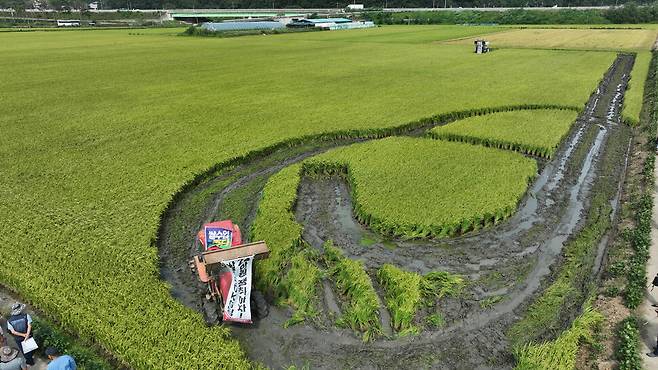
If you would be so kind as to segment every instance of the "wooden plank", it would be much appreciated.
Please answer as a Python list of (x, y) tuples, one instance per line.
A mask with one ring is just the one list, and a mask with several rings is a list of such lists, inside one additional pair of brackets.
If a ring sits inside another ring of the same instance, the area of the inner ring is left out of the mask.
[(211, 265), (238, 258), (242, 258), (254, 255), (257, 258), (266, 258), (269, 254), (269, 249), (264, 241), (260, 241), (258, 242), (244, 244), (227, 249), (205, 252), (200, 256), (206, 265)]

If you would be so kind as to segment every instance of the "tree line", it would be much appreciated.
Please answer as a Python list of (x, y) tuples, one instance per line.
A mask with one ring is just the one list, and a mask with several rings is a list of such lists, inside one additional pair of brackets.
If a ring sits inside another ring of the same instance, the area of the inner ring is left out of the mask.
[[(430, 11), (390, 13), (375, 10), (363, 13), (362, 17), (380, 24), (481, 24), (485, 23), (508, 24), (602, 24), (651, 23), (658, 22), (658, 3), (645, 3), (630, 1), (621, 6), (604, 10), (585, 10), (563, 9), (547, 11), (531, 9), (537, 6), (572, 6), (605, 5), (619, 0), (586, 0), (533, 0), (385, 0), (388, 7), (426, 7), (431, 6), (466, 7), (515, 7), (520, 8), (502, 12), (467, 10), (456, 12), (434, 12)], [(344, 7), (347, 3), (332, 3), (326, 0), (151, 0), (99, 0), (103, 9), (164, 9), (187, 8), (266, 8), (274, 6), (276, 8), (317, 8)], [(41, 6), (46, 5), (53, 9), (84, 9), (91, 0), (41, 0)], [(34, 0), (0, 0), (0, 8), (10, 8), (20, 11), (34, 7)], [(106, 15), (111, 17), (126, 18), (144, 18), (142, 13), (124, 12)], [(371, 8), (383, 2), (368, 0), (362, 2)], [(92, 13), (87, 18), (94, 19), (96, 15)]]
[[(124, 8), (141, 9), (186, 8), (240, 8), (244, 9), (267, 8), (344, 8), (353, 1), (315, 0), (99, 0), (103, 9), (120, 9)], [(622, 4), (628, 0), (357, 0), (356, 3), (363, 4), (367, 8), (399, 8), (446, 7), (513, 7), (560, 6), (598, 6)], [(47, 6), (54, 9), (65, 7), (80, 9), (85, 7), (87, 3), (95, 0), (40, 0), (41, 6)], [(0, 0), (0, 8), (28, 9), (34, 6), (35, 0)], [(639, 1), (638, 4), (647, 4), (648, 2)]]
[(625, 24), (658, 23), (658, 2), (653, 4), (640, 6), (636, 3), (630, 2), (622, 6), (605, 10), (583, 10), (563, 9), (551, 11), (526, 9), (515, 9), (502, 12), (484, 11), (436, 12), (403, 12), (399, 13), (377, 12), (368, 13), (364, 16), (378, 24), (547, 24)]

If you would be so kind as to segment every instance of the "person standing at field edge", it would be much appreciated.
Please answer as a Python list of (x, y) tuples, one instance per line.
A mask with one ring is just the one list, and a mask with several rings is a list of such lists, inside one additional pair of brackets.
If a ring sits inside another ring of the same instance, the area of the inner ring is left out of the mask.
[(47, 366), (47, 370), (76, 370), (77, 366), (72, 356), (66, 355), (61, 355), (57, 349), (53, 347), (48, 347), (44, 352), (51, 361)]
[(32, 319), (30, 315), (24, 312), (25, 308), (25, 305), (17, 302), (12, 305), (11, 316), (8, 318), (7, 323), (8, 331), (11, 333), (15, 340), (19, 350), (25, 358), (27, 365), (34, 365), (33, 352), (23, 353), (22, 346), (22, 342), (32, 337)]
[(12, 348), (8, 346), (4, 346), (0, 348), (0, 370), (26, 370), (27, 366), (24, 359), (18, 356), (19, 352), (17, 349)]

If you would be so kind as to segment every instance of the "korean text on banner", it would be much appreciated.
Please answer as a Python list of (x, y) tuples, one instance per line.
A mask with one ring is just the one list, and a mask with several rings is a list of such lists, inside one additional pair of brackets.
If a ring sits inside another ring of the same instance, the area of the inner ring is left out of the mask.
[(232, 244), (232, 231), (227, 229), (216, 227), (205, 227), (205, 233), (206, 249), (213, 248), (213, 247), (217, 248), (222, 249), (230, 248)]
[(232, 282), (229, 290), (224, 308), (224, 320), (248, 323), (252, 323), (251, 316), (250, 300), (252, 280), (252, 270), (253, 256), (240, 258), (224, 262), (224, 264), (229, 270), (232, 275)]

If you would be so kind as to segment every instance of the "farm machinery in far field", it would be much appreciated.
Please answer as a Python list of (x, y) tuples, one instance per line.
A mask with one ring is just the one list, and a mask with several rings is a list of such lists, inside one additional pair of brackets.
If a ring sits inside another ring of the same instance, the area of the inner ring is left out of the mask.
[(207, 289), (204, 306), (209, 321), (214, 322), (220, 321), (217, 316), (218, 308), (222, 315), (221, 320), (225, 322), (252, 323), (252, 316), (261, 319), (267, 316), (269, 312), (269, 308), (263, 294), (257, 290), (252, 290), (252, 264), (254, 259), (266, 258), (269, 254), (269, 250), (264, 241), (242, 244), (240, 228), (229, 220), (206, 223), (197, 234), (195, 241), (196, 246), (199, 252), (189, 264), (192, 271), (196, 273), (200, 281), (206, 285)]
[(483, 39), (478, 39), (474, 41), (475, 51), (476, 54), (482, 54), (490, 52), (489, 41), (487, 41)]

